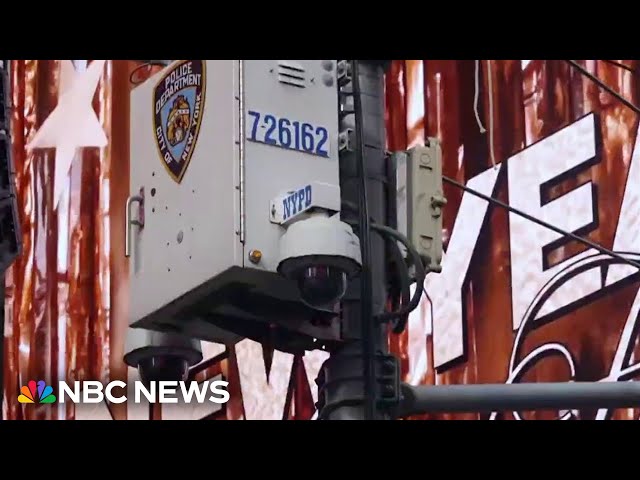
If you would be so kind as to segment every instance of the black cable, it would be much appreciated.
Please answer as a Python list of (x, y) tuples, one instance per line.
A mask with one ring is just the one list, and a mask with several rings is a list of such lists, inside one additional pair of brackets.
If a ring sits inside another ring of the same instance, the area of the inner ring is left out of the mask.
[[(417, 251), (410, 242), (408, 238), (399, 232), (389, 227), (385, 227), (375, 224), (374, 220), (370, 219), (372, 229), (381, 234), (388, 239), (393, 239), (390, 243), (394, 245), (396, 251), (392, 250), (394, 256), (398, 255), (403, 258), (396, 242), (399, 242), (403, 244), (411, 256), (411, 264), (416, 268), (416, 283), (422, 287), (416, 287), (414, 294), (408, 302), (403, 301), (404, 307), (394, 312), (386, 312), (376, 317), (377, 320), (384, 322), (395, 319), (402, 319), (404, 316), (404, 321), (400, 320), (393, 328), (393, 332), (398, 334), (403, 332), (410, 313), (419, 306), (424, 288), (424, 283), (427, 273), (421, 257)], [(346, 201), (342, 201), (342, 207), (353, 211), (357, 211), (356, 207), (353, 203)], [(357, 228), (357, 223), (345, 217), (344, 221), (348, 224)], [(400, 272), (401, 280), (408, 278), (407, 269)], [(406, 288), (402, 284), (400, 289)]]
[[(397, 311), (383, 313), (375, 317), (378, 322), (386, 322), (396, 319), (400, 319), (392, 331), (397, 334), (404, 332), (408, 315), (419, 306), (424, 290), (424, 284), (427, 273), (426, 269), (419, 254), (407, 238), (407, 237), (392, 228), (372, 223), (370, 228), (386, 238), (391, 238), (403, 244), (407, 249), (411, 257), (411, 264), (416, 268), (416, 290), (408, 303)], [(355, 226), (355, 222), (345, 220), (346, 223)], [(397, 249), (397, 244), (394, 245)]]
[(363, 362), (365, 405), (365, 420), (374, 420), (377, 402), (376, 393), (375, 349), (373, 335), (373, 299), (371, 265), (371, 251), (370, 219), (368, 211), (367, 179), (365, 163), (365, 146), (363, 128), (363, 113), (359, 77), (359, 66), (357, 60), (352, 60), (352, 86), (355, 120), (355, 127), (356, 147), (358, 158), (358, 177), (360, 181), (359, 198), (359, 232), (362, 269), (360, 277), (360, 310), (361, 332), (363, 347)]
[(637, 72), (635, 68), (631, 67), (616, 61), (612, 60), (601, 60), (601, 61), (617, 67), (625, 70), (633, 74), (636, 74)]
[(574, 60), (564, 60), (570, 65), (577, 70), (584, 76), (596, 84), (601, 88), (614, 97), (637, 114), (640, 115), (640, 108), (635, 105), (613, 89), (597, 77), (589, 72)]
[(564, 230), (521, 211), (499, 200), (486, 195), (471, 188), (453, 179), (443, 176), (443, 181), (486, 201), (493, 205), (503, 208), (514, 214), (564, 236), (568, 237), (611, 257), (619, 260), (636, 268), (640, 269), (640, 263), (629, 260), (614, 252), (588, 239)]
[[(394, 329), (394, 333), (400, 333), (404, 330), (409, 314), (418, 307), (422, 297), (427, 272), (420, 256), (416, 250), (405, 236), (399, 232), (388, 227), (372, 223), (371, 228), (381, 234), (395, 239), (403, 244), (407, 249), (412, 259), (412, 263), (416, 270), (416, 289), (410, 302), (397, 312), (386, 312), (376, 317), (379, 321), (384, 322), (396, 318), (401, 319), (398, 324)], [(405, 321), (401, 322), (404, 317)]]
[[(411, 299), (411, 294), (410, 290), (411, 286), (411, 281), (409, 271), (404, 257), (396, 240), (388, 239), (387, 243), (398, 276), (399, 290), (399, 308), (394, 313), (399, 316), (402, 312), (402, 308), (410, 303)], [(407, 313), (404, 318), (404, 322), (402, 322), (402, 316), (393, 326), (394, 334), (397, 327), (399, 329), (399, 323), (404, 323), (405, 326), (409, 318)]]
[[(399, 285), (401, 301), (401, 305), (407, 305), (411, 300), (409, 271), (404, 257), (397, 244), (397, 240), (387, 237), (387, 241), (393, 261), (398, 266), (396, 267), (400, 285)], [(344, 210), (349, 210), (353, 213), (358, 213), (358, 209), (357, 205), (344, 199), (341, 204), (342, 210), (344, 215)], [(357, 222), (343, 215), (343, 221), (353, 227), (357, 227), (358, 226)], [(403, 311), (399, 309), (394, 313), (399, 316)], [(370, 217), (370, 223), (375, 223), (374, 219)], [(409, 248), (406, 244), (405, 246), (409, 251)]]

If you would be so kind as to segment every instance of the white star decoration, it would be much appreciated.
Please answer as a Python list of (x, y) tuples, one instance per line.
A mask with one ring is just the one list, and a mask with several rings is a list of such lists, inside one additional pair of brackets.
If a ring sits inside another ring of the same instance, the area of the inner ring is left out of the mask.
[(56, 148), (55, 161), (54, 188), (54, 208), (57, 206), (65, 186), (70, 169), (78, 149), (85, 147), (105, 147), (109, 142), (92, 106), (92, 101), (103, 71), (106, 60), (94, 60), (85, 71), (80, 72), (76, 70), (71, 60), (61, 60), (60, 65), (59, 95), (57, 106), (42, 125), (26, 148), (30, 151), (37, 149)]

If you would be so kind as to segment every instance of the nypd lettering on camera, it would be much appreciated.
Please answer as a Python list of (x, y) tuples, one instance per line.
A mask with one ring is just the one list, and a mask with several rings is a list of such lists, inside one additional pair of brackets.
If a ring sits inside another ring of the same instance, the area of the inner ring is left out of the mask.
[(270, 221), (275, 224), (284, 225), (292, 222), (305, 213), (316, 208), (329, 212), (340, 212), (340, 195), (339, 186), (322, 182), (313, 182), (310, 184), (293, 188), (284, 192), (270, 202)]
[(282, 200), (283, 210), (283, 220), (286, 221), (295, 216), (304, 212), (312, 206), (312, 188), (310, 184), (298, 190), (290, 193)]
[[(230, 396), (227, 390), (228, 386), (228, 381), (217, 380), (200, 382), (194, 381), (169, 381), (151, 382), (147, 385), (140, 381), (133, 382), (133, 402), (137, 404), (144, 403), (157, 404), (202, 404), (206, 403), (225, 404), (229, 401)], [(125, 382), (119, 381), (114, 381), (104, 384), (98, 381), (75, 381), (71, 387), (67, 382), (60, 381), (58, 393), (59, 403), (70, 402), (76, 404), (97, 404), (106, 401), (110, 403), (119, 404), (127, 402), (131, 390)]]

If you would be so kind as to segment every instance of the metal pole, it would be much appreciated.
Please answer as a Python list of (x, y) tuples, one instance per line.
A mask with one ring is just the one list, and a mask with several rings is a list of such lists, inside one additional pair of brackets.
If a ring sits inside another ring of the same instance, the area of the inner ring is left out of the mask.
[[(4, 390), (5, 386), (4, 369), (5, 364), (4, 360), (5, 352), (4, 346), (5, 342), (5, 272), (0, 269), (0, 299), (2, 303), (0, 319), (0, 420), (2, 420), (4, 410), (3, 406), (4, 398)], [(4, 103), (7, 118), (11, 118), (11, 96), (9, 91), (11, 87), (11, 81), (9, 73), (10, 64), (10, 60), (0, 60), (0, 72), (5, 72), (7, 73), (5, 98), (0, 98), (0, 102)], [(5, 81), (0, 74), (0, 82)]]
[(640, 407), (640, 383), (632, 382), (559, 382), (553, 383), (502, 384), (422, 386), (418, 387), (406, 385), (402, 387), (402, 400), (396, 416), (401, 417), (417, 414), (445, 412), (449, 413), (462, 412), (474, 412), (485, 413), (507, 411), (526, 411), (546, 409), (567, 409), (605, 408), (610, 409)]
[[(363, 363), (365, 348), (361, 337), (360, 284), (357, 279), (350, 283), (342, 304), (342, 329), (346, 344), (331, 352), (330, 358), (323, 366), (317, 381), (319, 388), (319, 419), (342, 420), (360, 420), (365, 418)], [(385, 146), (384, 85), (384, 71), (387, 61), (370, 61), (360, 60), (359, 65), (359, 80), (362, 111), (362, 130), (366, 147), (363, 153), (366, 171), (369, 215), (376, 224), (387, 225), (387, 203), (385, 182), (387, 174)], [(380, 236), (373, 234), (371, 238), (371, 265), (373, 299), (372, 312), (375, 317), (384, 311), (386, 298), (386, 275), (385, 242)], [(355, 144), (355, 136), (351, 135), (350, 146), (343, 150), (340, 157), (340, 178), (343, 201), (358, 205), (358, 154)], [(341, 132), (355, 132), (355, 121), (353, 112), (353, 100), (350, 82), (341, 87), (342, 106)], [(375, 323), (372, 327), (376, 355), (387, 353), (386, 329)], [(390, 418), (385, 414), (377, 410), (375, 417), (379, 419)], [(351, 211), (342, 213), (352, 219), (357, 218)]]

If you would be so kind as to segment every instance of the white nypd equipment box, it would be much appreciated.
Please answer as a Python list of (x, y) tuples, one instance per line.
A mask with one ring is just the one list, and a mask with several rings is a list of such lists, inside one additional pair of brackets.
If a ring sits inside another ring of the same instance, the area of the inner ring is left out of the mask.
[[(334, 338), (338, 333), (329, 319), (320, 330), (307, 321), (312, 308), (301, 301), (295, 283), (276, 272), (281, 259), (280, 244), (290, 219), (318, 207), (332, 215), (340, 210), (338, 143), (338, 109), (337, 60), (182, 60), (176, 61), (131, 92), (130, 196), (127, 203), (126, 249), (130, 267), (130, 326), (149, 330), (180, 333), (205, 340), (228, 343), (247, 337), (263, 338), (266, 331), (283, 322), (307, 322), (297, 329), (319, 338)], [(316, 312), (326, 318), (328, 312)]]

